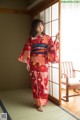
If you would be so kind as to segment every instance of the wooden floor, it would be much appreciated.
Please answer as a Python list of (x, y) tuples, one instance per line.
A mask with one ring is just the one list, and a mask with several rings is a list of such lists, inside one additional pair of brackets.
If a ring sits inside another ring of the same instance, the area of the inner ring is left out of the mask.
[[(79, 118), (80, 118), (80, 96), (75, 96), (73, 97), (69, 97), (69, 102), (66, 102), (62, 100), (61, 105), (63, 109), (64, 107), (64, 109), (69, 111), (71, 113), (75, 115)], [(70, 89), (69, 94), (69, 95), (74, 94), (75, 94), (72, 89), (71, 91)], [(62, 97), (65, 93), (65, 90), (62, 90)], [(80, 90), (77, 91), (80, 93)]]

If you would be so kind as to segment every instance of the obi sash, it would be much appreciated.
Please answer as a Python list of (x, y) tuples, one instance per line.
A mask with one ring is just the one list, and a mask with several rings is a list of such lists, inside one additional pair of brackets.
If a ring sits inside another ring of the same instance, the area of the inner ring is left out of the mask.
[(31, 54), (47, 54), (47, 47), (49, 47), (45, 44), (34, 44), (32, 47)]

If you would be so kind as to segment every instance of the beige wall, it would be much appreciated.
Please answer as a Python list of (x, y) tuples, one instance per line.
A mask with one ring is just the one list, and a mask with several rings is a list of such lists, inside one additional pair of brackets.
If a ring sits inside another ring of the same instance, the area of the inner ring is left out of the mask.
[(8, 90), (17, 89), (29, 87), (30, 85), (29, 73), (27, 71), (24, 63), (17, 62), (19, 61), (17, 60), (26, 41), (29, 35), (30, 29), (31, 19), (29, 15), (13, 14), (1, 14), (0, 12), (0, 90)]

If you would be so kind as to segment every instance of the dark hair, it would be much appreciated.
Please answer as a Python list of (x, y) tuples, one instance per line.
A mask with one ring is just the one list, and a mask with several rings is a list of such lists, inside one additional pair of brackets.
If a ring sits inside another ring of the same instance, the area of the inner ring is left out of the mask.
[[(35, 19), (32, 21), (31, 28), (30, 36), (35, 37), (37, 33), (36, 29), (40, 22), (41, 23), (44, 25), (43, 21), (39, 19)], [(44, 32), (41, 33), (44, 34)]]

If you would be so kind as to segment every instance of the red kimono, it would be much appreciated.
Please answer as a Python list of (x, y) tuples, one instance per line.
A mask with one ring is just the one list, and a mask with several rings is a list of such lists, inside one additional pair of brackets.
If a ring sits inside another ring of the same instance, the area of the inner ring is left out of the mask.
[(36, 38), (30, 37), (28, 40), (25, 45), (21, 54), (20, 55), (18, 60), (25, 63), (29, 63), (30, 67), (30, 75), (32, 87), (33, 97), (37, 106), (43, 105), (42, 106), (46, 104), (48, 100), (48, 63), (51, 62), (58, 62), (59, 55), (55, 53), (58, 53), (59, 47), (59, 46), (58, 42), (53, 42), (51, 37), (45, 34), (43, 37), (39, 36), (35, 37)]

